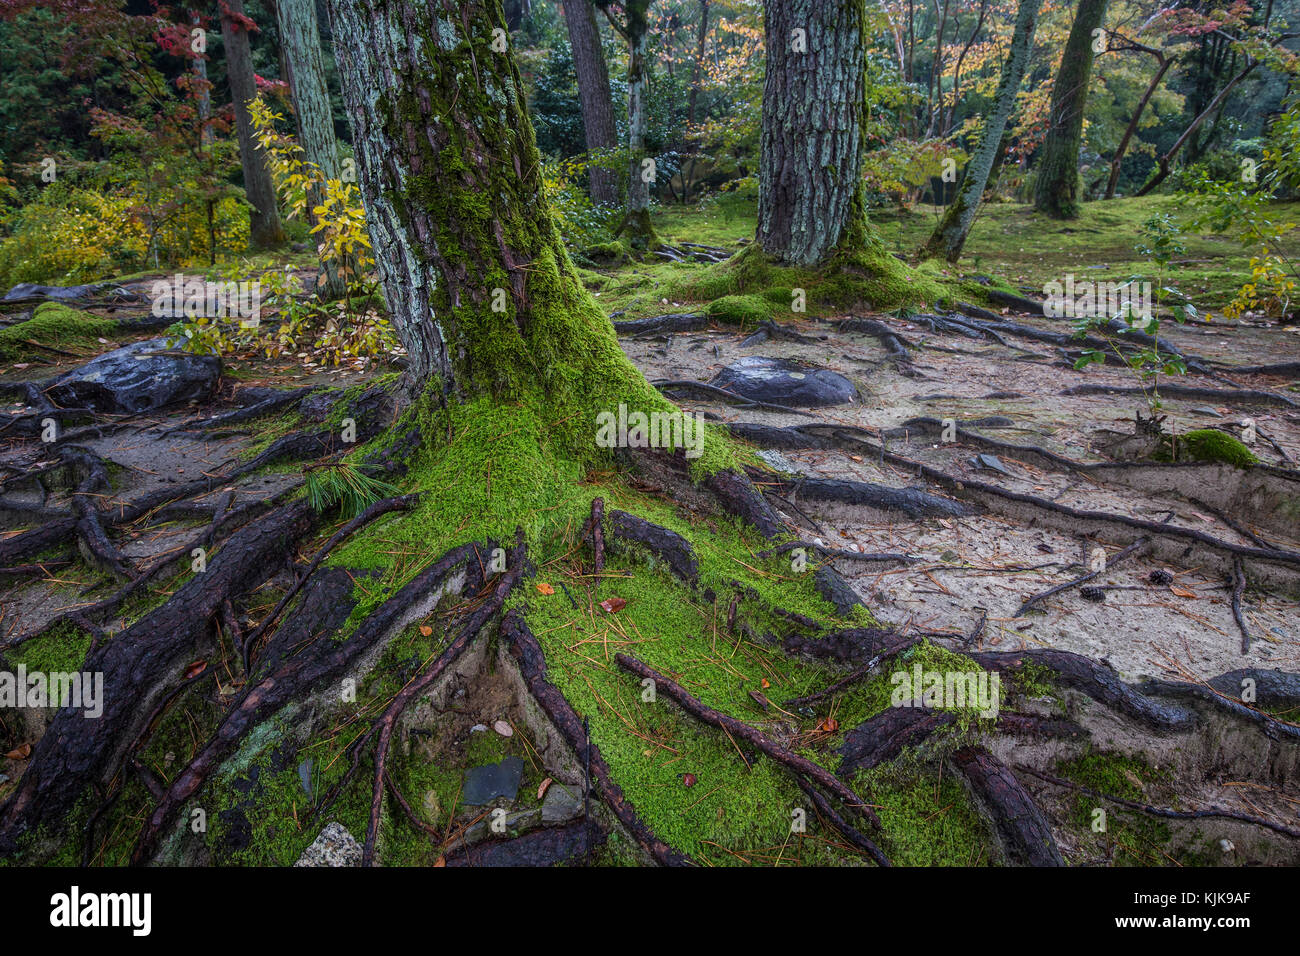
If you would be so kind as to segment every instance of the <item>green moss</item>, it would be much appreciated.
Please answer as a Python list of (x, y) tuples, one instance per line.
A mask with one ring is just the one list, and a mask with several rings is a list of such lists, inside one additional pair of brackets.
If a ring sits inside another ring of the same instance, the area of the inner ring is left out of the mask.
[(918, 762), (908, 753), (893, 762), (857, 775), (854, 782), (860, 792), (871, 793), (871, 802), (882, 822), (882, 848), (897, 866), (991, 866), (995, 861), (995, 843), (984, 821), (971, 805), (967, 792), (953, 774), (942, 772), (940, 761)]
[[(1246, 468), (1259, 462), (1258, 458), (1238, 439), (1218, 429), (1198, 429), (1176, 436), (1176, 450), (1172, 456), (1176, 460), (1190, 460), (1226, 463), (1239, 468)], [(1170, 443), (1166, 439), (1166, 448)]]
[(602, 265), (619, 264), (625, 262), (629, 259), (628, 251), (622, 242), (615, 241), (600, 243), (588, 247), (583, 251), (586, 258)]
[(39, 306), (29, 320), (0, 329), (0, 361), (11, 361), (30, 356), (49, 356), (48, 352), (30, 344), (35, 343), (64, 349), (75, 348), (94, 349), (100, 339), (117, 333), (118, 325), (112, 320), (93, 317), (59, 303), (48, 302)]
[(772, 318), (773, 313), (772, 305), (765, 298), (755, 295), (728, 295), (712, 301), (706, 309), (707, 314), (720, 322), (747, 327), (752, 327)]

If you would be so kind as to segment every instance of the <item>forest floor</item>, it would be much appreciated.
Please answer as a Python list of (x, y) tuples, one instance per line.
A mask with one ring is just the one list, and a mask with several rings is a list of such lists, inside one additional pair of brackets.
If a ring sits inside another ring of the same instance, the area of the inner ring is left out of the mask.
[[(1236, 435), (1250, 418), (1259, 436), (1249, 447), (1267, 469), (1201, 462), (1157, 468), (1129, 467), (1119, 449), (1145, 401), (1132, 393), (1072, 392), (1079, 385), (1132, 390), (1133, 375), (1110, 365), (1076, 371), (1051, 343), (1009, 334), (1002, 343), (927, 324), (922, 316), (863, 313), (783, 317), (787, 338), (724, 325), (620, 339), (627, 354), (650, 380), (709, 382), (721, 369), (749, 355), (785, 359), (836, 371), (854, 384), (858, 397), (848, 404), (795, 412), (749, 407), (702, 392), (672, 393), (682, 406), (734, 426), (763, 453), (774, 504), (793, 536), (844, 552), (905, 554), (911, 563), (862, 561), (849, 554), (829, 557), (883, 627), (925, 635), (941, 646), (965, 652), (1058, 649), (1107, 663), (1128, 683), (1151, 679), (1204, 685), (1240, 668), (1300, 672), (1300, 596), (1294, 570), (1252, 565), (1236, 619), (1231, 562), (1196, 545), (1196, 534), (1241, 547), (1300, 553), (1300, 376), (1248, 374), (1188, 375), (1168, 382), (1212, 391), (1164, 399), (1167, 432), (1217, 428)], [(351, 386), (386, 370), (305, 368), (301, 357), (244, 357), (227, 363), (214, 401), (82, 430), (76, 442), (112, 465), (111, 501), (135, 499), (164, 485), (222, 473), (251, 460), (300, 420), (278, 413), (210, 432), (189, 429), (209, 416), (239, 410), (273, 389)], [(1050, 227), (1013, 205), (990, 207), (971, 238), (969, 272), (987, 272), (1031, 292), (1069, 272), (1120, 281), (1147, 268), (1132, 248), (1139, 223), (1166, 203), (1155, 199), (1089, 204), (1079, 223)], [(171, 517), (165, 508), (120, 530), (117, 545), (139, 567), (189, 552), (197, 533), (235, 509), (278, 500), (298, 486), (301, 469), (268, 464), (214, 487)], [(46, 571), (0, 581), (0, 645), (18, 640), (72, 609), (89, 606), (100, 574), (76, 553), (45, 557)], [(528, 763), (522, 790), (547, 788), (506, 682), (477, 684), (472, 707), (457, 709), (449, 736), (465, 751), (450, 757), (430, 741), (426, 758), (458, 767), (515, 753)], [(1169, 326), (1161, 332), (1183, 352), (1229, 366), (1294, 362), (1300, 347), (1300, 327), (1248, 320)], [(1187, 806), (1217, 805), (1295, 828), (1300, 822), (1292, 768), (1283, 787), (1246, 778), (1239, 760), (1207, 756), (1204, 779), (1180, 781), (1177, 799)], [(668, 291), (705, 265), (650, 261), (584, 271), (584, 281), (616, 319), (699, 309)], [(948, 490), (920, 465), (972, 487), (989, 486), (978, 512), (940, 516), (834, 503), (802, 494), (800, 479), (829, 479), (941, 494)], [(897, 790), (892, 819), (913, 839), (953, 845), (893, 850), (903, 862), (970, 862), (987, 856), (964, 817), (948, 831), (929, 820), (933, 802), (916, 789)], [(1222, 306), (1245, 270), (1240, 250), (1216, 237), (1191, 237), (1176, 282), (1209, 311)], [(753, 222), (733, 211), (669, 211), (657, 223), (662, 238), (740, 249)], [(1040, 793), (1070, 862), (1115, 862), (1117, 856), (1070, 830), (1080, 810), (1061, 793)], [(46, 378), (86, 360), (96, 348), (44, 349), (0, 368), (0, 385)], [(1250, 828), (1232, 824), (1189, 837), (1187, 862), (1222, 862), (1213, 846), (1227, 833), (1255, 863), (1288, 859), (1277, 847), (1253, 843)], [(37, 487), (5, 493), (28, 511), (0, 510), (0, 540), (15, 535), (67, 498), (67, 489)], [(1102, 775), (1115, 787), (1158, 803), (1160, 768), (1119, 757)], [(75, 670), (87, 644), (45, 638), (16, 656), (32, 670)], [(933, 217), (914, 212), (875, 219), (887, 243), (902, 252), (918, 244)], [(1123, 862), (1165, 862), (1167, 835), (1136, 827), (1118, 854)], [(40, 467), (45, 451), (33, 438), (4, 437), (0, 465), (17, 473)], [(163, 600), (191, 575), (152, 580), (120, 613), (121, 624)], [(544, 639), (554, 669), (585, 665), (583, 627), (570, 621), (576, 640), (565, 652), (563, 633)], [(1175, 538), (1130, 556), (1123, 552), (1140, 525), (1116, 523), (1097, 514), (1163, 525)], [(847, 317), (874, 319), (911, 346), (906, 359), (890, 352), (878, 335), (838, 327)], [(1099, 548), (1114, 566), (1021, 612), (1024, 601), (1087, 572)], [(41, 719), (17, 724), (0, 714), (0, 743), (31, 742), (41, 733)], [(1050, 333), (1069, 332), (1069, 323), (1000, 310), (1019, 327)], [(722, 864), (749, 850), (697, 840), (695, 858)], [(0, 759), (0, 802), (23, 773), (21, 755)], [(283, 581), (247, 602), (248, 624), (274, 605)], [(218, 693), (233, 695), (243, 682), (232, 662), (223, 661)], [(497, 738), (480, 730), (504, 717), (521, 733)], [(99, 303), (88, 312), (118, 319), (130, 308)], [(425, 779), (445, 816), (449, 794)], [(1284, 706), (1274, 718), (1300, 724), (1300, 712)], [(305, 833), (284, 851), (294, 857), (313, 835)], [(945, 419), (960, 429), (955, 438), (940, 435)], [(941, 776), (924, 784), (951, 797)], [(745, 862), (771, 862), (766, 851)]]

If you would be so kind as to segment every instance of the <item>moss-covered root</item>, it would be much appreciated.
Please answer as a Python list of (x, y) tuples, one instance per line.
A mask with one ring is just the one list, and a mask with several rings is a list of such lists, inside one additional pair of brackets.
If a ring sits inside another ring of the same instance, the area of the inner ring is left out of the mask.
[(840, 248), (825, 264), (808, 268), (781, 264), (768, 256), (756, 245), (751, 245), (736, 255), (674, 288), (672, 297), (711, 302), (708, 312), (721, 320), (755, 325), (765, 319), (800, 314), (832, 314), (858, 308), (884, 311), (905, 307), (925, 307), (952, 297), (956, 293), (939, 274), (937, 265), (914, 269), (890, 254), (878, 240), (869, 238)]

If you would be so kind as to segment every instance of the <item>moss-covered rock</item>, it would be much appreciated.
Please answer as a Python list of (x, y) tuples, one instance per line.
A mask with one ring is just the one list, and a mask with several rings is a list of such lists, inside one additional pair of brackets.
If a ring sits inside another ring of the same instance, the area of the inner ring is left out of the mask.
[(57, 302), (47, 302), (38, 307), (30, 319), (0, 330), (0, 361), (19, 360), (27, 356), (44, 354), (39, 345), (63, 348), (73, 347), (88, 348), (95, 346), (99, 339), (113, 334), (118, 326), (113, 320), (94, 317)]
[(771, 318), (773, 314), (772, 306), (766, 299), (757, 295), (729, 295), (713, 300), (705, 310), (709, 316), (723, 323), (745, 326), (753, 326)]

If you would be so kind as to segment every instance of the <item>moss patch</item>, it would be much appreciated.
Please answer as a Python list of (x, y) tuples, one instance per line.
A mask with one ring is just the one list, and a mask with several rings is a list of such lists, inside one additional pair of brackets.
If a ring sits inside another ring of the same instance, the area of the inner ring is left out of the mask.
[(20, 360), (27, 356), (48, 357), (49, 352), (38, 347), (44, 345), (65, 349), (74, 348), (91, 349), (98, 345), (98, 339), (113, 335), (118, 327), (114, 320), (97, 318), (55, 302), (48, 302), (39, 306), (29, 320), (0, 329), (0, 361)]
[[(1174, 454), (1167, 456), (1177, 460), (1189, 460), (1226, 463), (1239, 468), (1246, 468), (1258, 463), (1259, 459), (1238, 439), (1218, 429), (1197, 429), (1175, 437)], [(1166, 448), (1170, 443), (1166, 439)]]

